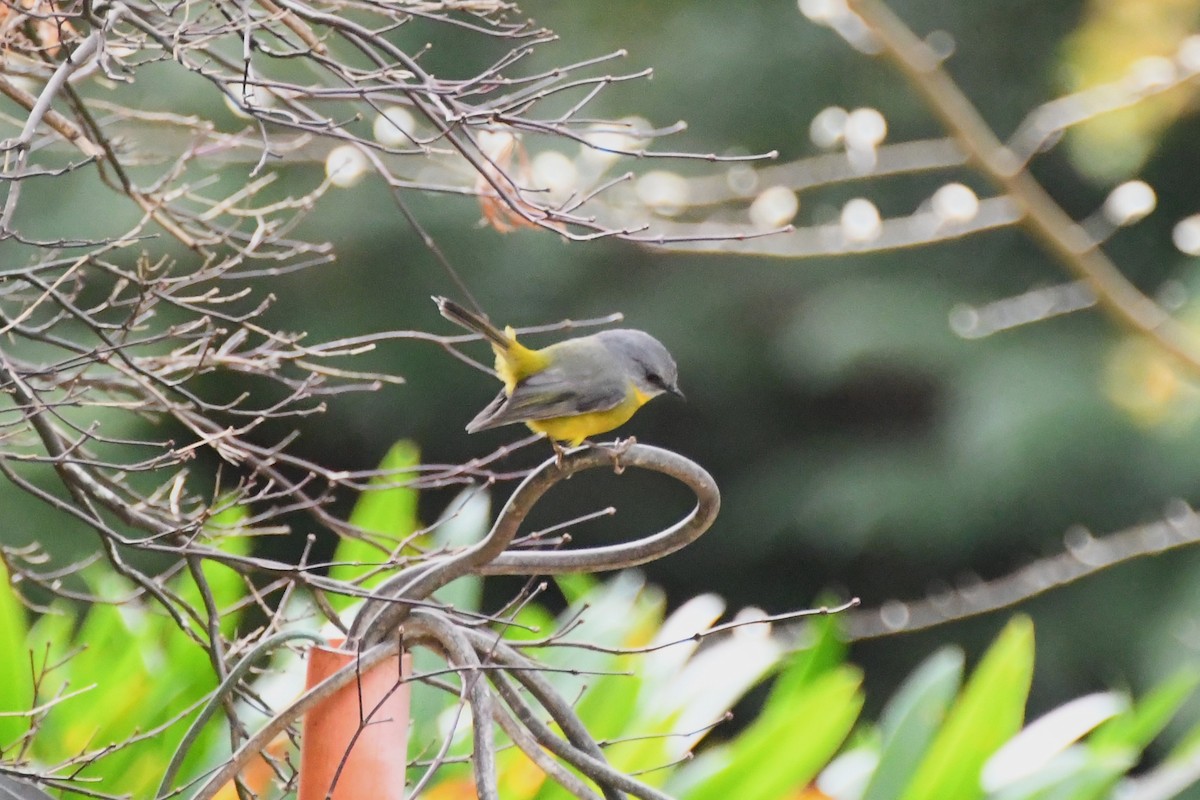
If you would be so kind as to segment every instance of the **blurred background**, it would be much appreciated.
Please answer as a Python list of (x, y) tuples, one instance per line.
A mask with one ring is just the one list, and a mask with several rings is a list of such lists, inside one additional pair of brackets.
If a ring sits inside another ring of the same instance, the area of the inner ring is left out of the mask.
[[(1006, 229), (922, 248), (804, 260), (673, 252), (615, 241), (568, 244), (542, 229), (502, 233), (482, 225), (474, 198), (409, 194), (413, 209), (494, 321), (521, 326), (623, 312), (626, 325), (650, 331), (676, 355), (687, 404), (663, 398), (646, 407), (621, 433), (686, 454), (710, 470), (724, 491), (722, 514), (696, 545), (645, 570), (676, 605), (703, 591), (780, 613), (826, 597), (860, 596), (867, 607), (1006, 572), (1063, 549), (1063, 534), (1080, 525), (1099, 535), (1161, 517), (1170, 500), (1200, 500), (1200, 394), (1171, 364), (1093, 309), (970, 339), (955, 333), (955, 315), (1070, 279), (1022, 230)], [(521, 10), (559, 33), (562, 42), (537, 51), (527, 70), (628, 49), (620, 69), (654, 68), (654, 78), (611, 87), (596, 100), (595, 117), (639, 115), (658, 127), (687, 119), (688, 129), (656, 144), (660, 149), (725, 153), (779, 151), (781, 162), (816, 154), (809, 124), (827, 106), (878, 108), (887, 121), (889, 143), (944, 135), (898, 74), (800, 15), (794, 2), (718, 3), (681, 0), (565, 4), (531, 0)], [(1095, 0), (1063, 3), (900, 0), (889, 5), (916, 30), (953, 46), (948, 68), (1003, 139), (1037, 106), (1065, 92), (1118, 77), (1149, 56), (1170, 55), (1200, 24), (1200, 0)], [(1106, 247), (1130, 279), (1186, 317), (1192, 308), (1196, 261), (1172, 244), (1175, 224), (1200, 209), (1200, 121), (1193, 113), (1194, 87), (1186, 87), (1088, 123), (1035, 161), (1034, 172), (1072, 215), (1089, 218), (1119, 182), (1140, 177), (1158, 193), (1155, 213), (1116, 235)], [(1039, 657), (1031, 713), (1104, 686), (1143, 688), (1195, 656), (1200, 643), (1200, 554), (1186, 550), (1120, 567), (1025, 604), (1038, 629)], [(369, 181), (326, 200), (303, 233), (335, 244), (336, 263), (271, 279), (271, 324), (321, 339), (407, 328), (452, 334), (428, 296), (458, 293), (380, 185)], [(407, 385), (338, 397), (325, 414), (302, 421), (296, 453), (335, 469), (368, 470), (397, 439), (412, 439), (428, 463), (461, 463), (526, 434), (520, 427), (467, 436), (462, 427), (495, 394), (495, 382), (426, 342), (383, 345), (356, 365), (402, 373)], [(547, 522), (615, 503), (619, 514), (576, 530), (576, 541), (609, 541), (674, 520), (689, 500), (650, 479), (574, 481), (544, 511)], [(957, 641), (976, 654), (1010, 615), (1003, 613), (854, 646), (876, 702), (938, 644)], [(910, 213), (949, 180), (986, 190), (975, 174), (963, 169), (856, 182), (801, 194), (797, 226), (829, 221), (850, 197), (868, 197), (886, 216)], [(7, 485), (0, 485), (0, 536), (19, 540), (62, 521)], [(464, 74), (495, 56), (465, 49), (473, 40), (442, 37), (423, 63), (435, 73)], [(47, 231), (104, 202), (83, 190), (68, 197), (48, 192), (41, 202)], [(422, 517), (433, 521), (456, 490), (424, 494)], [(298, 520), (296, 536), (270, 543), (278, 554), (299, 552), (306, 523)], [(286, 169), (284, 179), (311, 186), (320, 164)], [(546, 456), (540, 445), (505, 462), (518, 469)], [(685, 175), (711, 174), (711, 163), (672, 162)], [(530, 153), (562, 143), (525, 140)], [(498, 602), (512, 591), (499, 581), (490, 589)], [(236, 124), (217, 104), (212, 116)], [(464, 349), (487, 361), (484, 346)]]

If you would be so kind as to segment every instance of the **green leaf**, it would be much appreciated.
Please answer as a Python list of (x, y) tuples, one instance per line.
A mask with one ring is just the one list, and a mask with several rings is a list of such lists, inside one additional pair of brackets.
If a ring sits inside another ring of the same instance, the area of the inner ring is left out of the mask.
[(775, 800), (807, 784), (831, 758), (848, 735), (861, 709), (863, 698), (860, 691), (861, 675), (856, 669), (845, 666), (835, 668), (810, 681), (799, 681), (794, 674), (811, 668), (811, 660), (802, 657), (779, 679), (787, 691), (781, 692), (778, 685), (759, 718), (730, 745), (725, 763), (712, 775), (686, 791), (687, 800)]
[(1174, 761), (1189, 760), (1200, 754), (1200, 722), (1198, 722), (1181, 737), (1171, 749), (1165, 761)]
[[(90, 608), (75, 639), (79, 651), (58, 667), (52, 683), (77, 693), (57, 703), (41, 721), (33, 752), (43, 761), (53, 762), (70, 757), (87, 748), (112, 744), (124, 738), (144, 722), (145, 696), (154, 682), (150, 680), (125, 619), (136, 615), (105, 603), (99, 603)], [(117, 751), (89, 766), (88, 776), (110, 778), (118, 775), (126, 754), (122, 751)], [(121, 581), (93, 581), (93, 587), (101, 583), (124, 585)], [(112, 596), (110, 591), (93, 588), (99, 596)]]
[(1113, 796), (1113, 788), (1121, 778), (1136, 766), (1138, 759), (1130, 754), (1112, 753), (1092, 754), (1093, 763), (1073, 781), (1064, 781), (1062, 786), (1039, 795), (1033, 800), (1110, 800)]
[[(60, 599), (54, 601), (47, 612), (41, 614), (32, 625), (26, 637), (27, 648), (34, 654), (37, 669), (41, 670), (44, 664), (53, 664), (61, 661), (70, 645), (76, 622), (76, 609)], [(60, 678), (61, 670), (47, 674), (51, 687), (58, 688), (55, 678)]]
[[(0, 655), (0, 687), (4, 688), (0, 695), (0, 712), (20, 712), (29, 710), (33, 701), (33, 691), (27, 642), (28, 628), (24, 608), (11, 584), (4, 562), (0, 560)], [(25, 717), (0, 715), (0, 748), (12, 744), (27, 731), (29, 720)]]
[[(343, 537), (334, 553), (335, 564), (328, 573), (334, 580), (353, 581), (369, 573), (374, 573), (361, 584), (366, 587), (376, 585), (394, 571), (377, 569), (401, 543), (419, 529), (417, 510), (418, 494), (416, 490), (403, 485), (406, 473), (419, 464), (419, 450), (413, 442), (403, 440), (393, 445), (379, 465), (382, 474), (372, 478), (369, 487), (360, 496), (348, 519), (351, 525), (366, 532), (362, 538)], [(330, 603), (341, 610), (355, 602), (354, 597), (330, 596)]]
[[(442, 729), (439, 724), (442, 720), (442, 714), (458, 702), (458, 698), (452, 694), (429, 686), (420, 681), (414, 681), (411, 686), (410, 705), (411, 728), (409, 734), (409, 752), (436, 751), (442, 741)], [(427, 648), (413, 648), (413, 675), (437, 674), (446, 668), (445, 662), (439, 654)]]
[[(76, 623), (76, 609), (65, 601), (58, 599), (35, 621), (26, 638), (28, 652), (33, 654), (33, 669), (39, 676), (39, 699), (55, 697), (82, 688), (77, 685), (65, 686), (70, 680), (70, 661), (66, 658), (72, 647), (72, 637)], [(59, 744), (60, 735), (55, 729), (58, 722), (67, 723), (68, 716), (51, 711), (48, 717), (44, 718), (39, 725), (38, 735), (34, 739), (34, 751), (48, 763), (60, 760), (51, 756), (60, 754), (69, 757)], [(51, 670), (50, 665), (58, 665)]]
[(578, 604), (595, 589), (598, 583), (594, 577), (581, 573), (557, 575), (553, 579), (569, 604), (574, 605)]
[[(1187, 731), (1171, 749), (1166, 758), (1158, 765), (1139, 776), (1140, 783), (1152, 784), (1160, 780), (1171, 785), (1178, 785), (1179, 777), (1194, 774), (1193, 766), (1200, 755), (1200, 722)], [(1136, 796), (1137, 789), (1122, 786), (1113, 792), (1113, 796)], [(1190, 792), (1185, 793), (1181, 791), (1177, 796), (1191, 800), (1200, 795), (1194, 787)], [(1188, 786), (1195, 787), (1197, 782), (1193, 780)]]
[(1079, 745), (1080, 740), (1101, 725), (1129, 708), (1130, 700), (1123, 692), (1101, 692), (1080, 697), (1058, 706), (1024, 728), (987, 761), (981, 779), (984, 788), (998, 797), (1021, 796), (1035, 792), (1036, 796), (1089, 798), (1107, 794), (1102, 787), (1126, 769), (1137, 758), (1129, 747), (1123, 751), (1109, 750), (1104, 753)]
[[(585, 720), (589, 731), (598, 740), (615, 739), (632, 731), (626, 729), (634, 716), (642, 681), (635, 671), (637, 662), (630, 658), (613, 658), (609, 668), (614, 674), (596, 676), (576, 707), (581, 719)], [(639, 735), (653, 734), (653, 731), (637, 731)], [(610, 759), (626, 764), (611, 754)], [(627, 764), (625, 768), (637, 768)]]
[(1034, 656), (1033, 624), (1027, 617), (1017, 616), (1009, 623), (985, 655), (953, 707), (904, 794), (903, 800), (970, 800), (983, 796), (979, 779), (983, 765), (989, 756), (1021, 728), (1032, 675)]
[(1054, 795), (1069, 800), (1098, 800), (1112, 796), (1114, 787), (1121, 776), (1137, 762), (1142, 752), (1166, 726), (1197, 688), (1200, 677), (1193, 669), (1185, 669), (1164, 682), (1124, 712), (1114, 717), (1097, 729), (1087, 741), (1087, 751), (1096, 765), (1069, 793)]
[(889, 800), (899, 796), (914, 774), (929, 744), (942, 724), (950, 703), (961, 687), (965, 659), (960, 649), (947, 647), (936, 652), (908, 677), (884, 710), (880, 722), (883, 738), (879, 762), (863, 796), (863, 800)]
[[(78, 691), (55, 705), (40, 723), (32, 754), (45, 763), (55, 763), (85, 750), (125, 740), (135, 732), (156, 729), (206, 693), (216, 682), (204, 651), (184, 636), (168, 616), (149, 612), (140, 600), (119, 603), (103, 602), (90, 606), (75, 635), (71, 616), (54, 613), (43, 615), (27, 636), (40, 665), (44, 657), (57, 665), (41, 685), (45, 697)], [(112, 752), (82, 769), (80, 779), (98, 779), (117, 793), (143, 796), (152, 789), (183, 730), (177, 725)], [(114, 602), (128, 597), (132, 590), (128, 582), (103, 568), (84, 573), (93, 594)]]
[(794, 695), (806, 685), (843, 662), (846, 655), (846, 646), (835, 618), (831, 615), (812, 617), (808, 632), (812, 642), (797, 653), (795, 658), (780, 675), (773, 686), (765, 707), (769, 708), (776, 704), (786, 706), (786, 698)]
[(1193, 669), (1185, 669), (1162, 683), (1129, 709), (1101, 726), (1088, 740), (1088, 746), (1099, 752), (1133, 750), (1139, 753), (1160, 733), (1193, 693), (1200, 682), (1200, 675)]
[(372, 478), (367, 489), (361, 494), (349, 517), (349, 522), (356, 527), (379, 534), (382, 543), (393, 545), (415, 531), (417, 491), (405, 485), (407, 477), (419, 463), (420, 454), (416, 444), (407, 440), (401, 440), (391, 447), (378, 466), (379, 474)]

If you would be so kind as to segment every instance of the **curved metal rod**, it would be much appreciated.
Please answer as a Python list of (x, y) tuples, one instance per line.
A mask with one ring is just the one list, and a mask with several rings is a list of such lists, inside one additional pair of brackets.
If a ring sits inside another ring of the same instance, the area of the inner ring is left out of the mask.
[[(503, 673), (496, 672), (489, 675), (500, 696), (513, 711), (519, 721), (526, 726), (542, 746), (592, 779), (604, 789), (606, 798), (625, 798), (620, 789), (645, 800), (675, 800), (669, 796), (617, 770), (602, 758), (597, 758), (557, 735), (539, 719), (537, 714), (510, 684)], [(514, 675), (518, 680), (531, 674), (527, 671), (514, 671)], [(558, 706), (564, 705), (557, 696), (551, 693)]]
[(544, 747), (570, 763), (598, 784), (610, 800), (620, 800), (624, 791), (646, 800), (672, 800), (669, 796), (621, 772), (610, 765), (601, 749), (567, 700), (561, 697), (540, 672), (541, 665), (525, 656), (487, 632), (465, 628), (464, 633), (478, 651), (486, 650), (490, 659), (509, 669), (509, 673), (542, 705), (566, 735), (566, 742), (544, 724), (507, 681), (505, 671), (489, 671), (488, 676), (504, 701)]
[(544, 697), (548, 698), (545, 709), (559, 725), (568, 740), (594, 757), (604, 759), (603, 751), (592, 738), (590, 733), (567, 703), (559, 704), (557, 693), (539, 673), (542, 665), (518, 652), (502, 641), (498, 641), (495, 634), (479, 631), (465, 630), (466, 635), (477, 650), (486, 648), (491, 658), (506, 667), (512, 668), (521, 675), (527, 672), (533, 676), (527, 679), (518, 676), (518, 680), (530, 690), (540, 702)]
[[(630, 442), (613, 446), (587, 446), (567, 451), (561, 463), (552, 458), (542, 464), (516, 488), (485, 539), (460, 553), (402, 571), (378, 587), (355, 618), (346, 645), (359, 650), (362, 655), (280, 711), (205, 782), (192, 800), (208, 800), (276, 735), (313, 706), (398, 650), (399, 637), (389, 637), (406, 619), (404, 634), (411, 644), (423, 640), (437, 647), (466, 672), (462, 681), (473, 711), (476, 787), (481, 799), (496, 799), (493, 721), (505, 728), (517, 725), (504, 709), (494, 710), (495, 697), (482, 676), (481, 656), (509, 670), (553, 718), (566, 735), (566, 741), (546, 726), (499, 670), (487, 675), (529, 735), (512, 737), (523, 749), (544, 747), (594, 780), (608, 800), (622, 800), (624, 791), (646, 800), (669, 800), (666, 795), (618, 771), (606, 762), (602, 750), (569, 706), (537, 671), (541, 667), (492, 635), (461, 626), (442, 613), (422, 609), (414, 612), (412, 606), (449, 582), (469, 574), (558, 574), (581, 571), (603, 571), (632, 567), (672, 553), (695, 540), (710, 527), (721, 505), (719, 491), (710, 474), (692, 461), (668, 450)], [(616, 465), (651, 470), (676, 478), (694, 491), (698, 503), (686, 517), (662, 531), (619, 545), (585, 548), (564, 552), (505, 553), (536, 502), (556, 483), (586, 469)], [(580, 798), (597, 796), (576, 779), (561, 783)], [(558, 778), (559, 769), (547, 772)]]
[(472, 762), (477, 795), (482, 800), (500, 800), (496, 783), (493, 697), (483, 676), (480, 658), (461, 627), (437, 612), (423, 611), (412, 616), (405, 624), (405, 634), (415, 639), (432, 638), (447, 655), (448, 666), (458, 670), (470, 703), (474, 742)]
[[(697, 504), (686, 517), (657, 533), (617, 545), (589, 547), (568, 551), (503, 553), (481, 567), (480, 575), (543, 574), (560, 574), (585, 571), (597, 572), (631, 568), (671, 554), (693, 542), (711, 526), (720, 508), (720, 494), (716, 482), (708, 472), (691, 460), (672, 451), (648, 445), (634, 444), (618, 456), (620, 468), (635, 467), (665, 474), (687, 485), (697, 497)], [(575, 468), (562, 477), (590, 468), (613, 465), (614, 451), (593, 447), (587, 449), (590, 455), (586, 464)], [(552, 458), (541, 469), (554, 462)]]
[[(347, 639), (348, 645), (377, 643), (389, 635), (409, 616), (412, 606), (404, 601), (422, 601), (439, 588), (464, 575), (529, 574), (555, 574), (605, 571), (634, 567), (672, 553), (695, 540), (710, 527), (720, 508), (719, 489), (710, 474), (690, 459), (668, 450), (648, 445), (629, 443), (610, 446), (585, 446), (568, 451), (560, 463), (553, 459), (545, 461), (517, 487), (486, 537), (461, 553), (402, 571), (379, 586), (374, 597), (366, 602), (352, 623)], [(660, 472), (681, 481), (695, 493), (698, 503), (686, 517), (662, 531), (626, 543), (556, 552), (505, 552), (534, 506), (550, 488), (577, 472), (616, 465)]]
[(495, 720), (518, 748), (538, 767), (569, 793), (581, 800), (603, 800), (600, 794), (596, 793), (558, 761), (548, 755), (539, 742), (521, 722), (501, 704), (495, 712)]
[[(605, 800), (577, 776), (548, 754), (526, 727), (521, 724), (503, 704), (496, 703), (492, 711), (493, 717), (500, 727), (529, 758), (534, 763), (570, 793), (581, 800)], [(433, 771), (444, 758), (451, 738), (446, 736), (443, 748), (432, 760), (427, 773), (407, 790), (410, 795), (419, 795)], [(465, 691), (465, 682), (462, 688), (426, 676), (424, 680), (431, 686), (458, 697), (459, 702), (470, 702)], [(414, 636), (408, 640), (410, 644), (422, 645), (429, 644)], [(439, 642), (431, 637), (433, 645), (441, 646)], [(406, 625), (406, 634), (414, 629)]]

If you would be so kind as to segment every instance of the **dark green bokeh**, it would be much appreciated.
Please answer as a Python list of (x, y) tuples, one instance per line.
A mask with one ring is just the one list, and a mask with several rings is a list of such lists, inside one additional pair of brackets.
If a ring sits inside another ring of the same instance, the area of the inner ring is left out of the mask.
[[(671, 254), (613, 241), (568, 245), (546, 232), (501, 233), (476, 227), (480, 209), (471, 199), (412, 195), (409, 202), (494, 320), (520, 325), (624, 312), (627, 325), (652, 331), (677, 356), (687, 405), (656, 400), (621, 432), (691, 455), (715, 475), (725, 494), (717, 525), (694, 547), (645, 569), (676, 603), (705, 590), (777, 612), (802, 607), (827, 588), (862, 597), (868, 607), (890, 598), (915, 598), (966, 573), (992, 578), (1061, 548), (1063, 532), (1077, 523), (1101, 534), (1158, 516), (1170, 497), (1200, 497), (1197, 430), (1140, 428), (1104, 396), (1104, 370), (1122, 331), (1093, 311), (974, 341), (959, 339), (946, 321), (956, 303), (982, 304), (1069, 278), (1020, 231), (1000, 231), (934, 247), (869, 256), (797, 261)], [(638, 114), (661, 126), (687, 118), (690, 128), (660, 146), (703, 152), (779, 150), (784, 159), (812, 154), (807, 124), (826, 105), (879, 107), (894, 141), (938, 135), (937, 126), (890, 67), (852, 51), (781, 1), (757, 3), (668, 2), (527, 3), (523, 9), (562, 36), (532, 60), (530, 69), (626, 48), (621, 68), (655, 67), (655, 78), (611, 88), (592, 109), (596, 116)], [(1053, 703), (1104, 686), (1145, 684), (1193, 656), (1198, 639), (1178, 634), (1197, 608), (1194, 554), (1177, 553), (1114, 571), (1028, 604), (1040, 631), (1035, 701)], [(283, 329), (309, 331), (313, 340), (407, 327), (451, 333), (428, 297), (455, 289), (378, 185), (367, 184), (325, 201), (304, 232), (336, 244), (337, 262), (275, 280), (271, 321)], [(386, 344), (352, 366), (398, 371), (409, 384), (336, 399), (325, 416), (305, 421), (297, 452), (332, 468), (369, 469), (399, 437), (415, 439), (428, 462), (459, 463), (525, 434), (515, 427), (468, 437), (462, 426), (495, 393), (494, 383), (428, 343)], [(1002, 136), (1053, 92), (1061, 42), (1078, 22), (1079, 4), (943, 2), (895, 3), (895, 9), (919, 31), (947, 30), (958, 45), (949, 68)], [(1195, 210), (1195, 119), (1184, 118), (1168, 134), (1142, 176), (1159, 191), (1159, 208), (1149, 220), (1117, 237), (1110, 249), (1128, 275), (1147, 291), (1194, 268), (1170, 247), (1170, 225)], [(688, 502), (655, 482), (597, 480), (555, 496), (552, 510), (563, 516), (615, 502), (619, 516), (576, 532), (583, 541), (632, 534), (671, 520)], [(979, 645), (991, 639), (1003, 620), (993, 617), (861, 647), (854, 655), (884, 697), (897, 679), (942, 641)], [(801, 223), (810, 223), (851, 196), (871, 197), (887, 215), (909, 213), (942, 182), (978, 178), (963, 171), (852, 185), (802, 197)], [(1111, 187), (1087, 184), (1057, 152), (1038, 160), (1037, 173), (1072, 214), (1087, 216)], [(429, 61), (448, 73), (484, 58), (441, 38)], [(430, 520), (451, 495), (429, 493), (422, 509)], [(5, 527), (33, 529), (15, 521), (10, 491), (3, 489)], [(299, 167), (293, 179), (311, 184), (316, 167)]]

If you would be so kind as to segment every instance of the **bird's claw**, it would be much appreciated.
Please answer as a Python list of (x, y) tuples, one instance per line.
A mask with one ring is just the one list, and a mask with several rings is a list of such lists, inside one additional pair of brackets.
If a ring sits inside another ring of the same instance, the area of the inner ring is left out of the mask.
[[(620, 460), (631, 447), (637, 443), (636, 437), (631, 436), (626, 439), (617, 439), (610, 444), (599, 444), (586, 439), (582, 442), (588, 446), (604, 450), (610, 457), (613, 465), (614, 473), (619, 475), (624, 472), (625, 466)], [(556, 468), (562, 469), (567, 449), (557, 441), (551, 438), (549, 441), (554, 451)]]
[(613, 464), (614, 474), (621, 475), (625, 470), (625, 465), (621, 463), (620, 459), (630, 448), (637, 443), (636, 437), (631, 436), (624, 440), (618, 439), (614, 441), (612, 445), (605, 446), (609, 453)]

